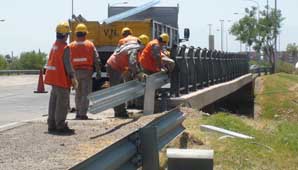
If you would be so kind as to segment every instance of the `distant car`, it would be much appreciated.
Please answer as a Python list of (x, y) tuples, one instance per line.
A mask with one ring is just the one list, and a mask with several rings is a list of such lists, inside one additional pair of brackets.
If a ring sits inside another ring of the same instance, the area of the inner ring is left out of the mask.
[(255, 65), (251, 65), (250, 68), (250, 70), (253, 70), (259, 68), (259, 66)]

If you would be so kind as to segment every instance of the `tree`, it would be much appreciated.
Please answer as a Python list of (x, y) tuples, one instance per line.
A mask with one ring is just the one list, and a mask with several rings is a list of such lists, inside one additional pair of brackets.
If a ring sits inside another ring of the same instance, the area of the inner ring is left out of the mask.
[(280, 32), (281, 24), (284, 19), (282, 16), (280, 9), (275, 12), (275, 9), (266, 6), (264, 10), (260, 12), (260, 16), (258, 20), (256, 18), (256, 7), (252, 7), (251, 9), (246, 8), (245, 11), (246, 15), (241, 19), (238, 22), (234, 23), (230, 32), (239, 40), (243, 43), (247, 44), (249, 46), (253, 46), (253, 49), (259, 52), (263, 52), (265, 56), (268, 56), (270, 62), (273, 67), (275, 62), (274, 43), (275, 38)]
[(6, 69), (7, 67), (7, 62), (4, 56), (2, 55), (0, 55), (0, 70)]
[(298, 51), (298, 45), (295, 44), (297, 43), (291, 43), (287, 45), (287, 49), (286, 50), (288, 55), (292, 56), (293, 57), (297, 57)]
[(40, 52), (36, 53), (35, 51), (30, 51), (32, 52), (27, 52), (21, 53), (19, 61), (22, 69), (42, 69), (46, 62), (46, 58), (47, 54), (45, 53)]

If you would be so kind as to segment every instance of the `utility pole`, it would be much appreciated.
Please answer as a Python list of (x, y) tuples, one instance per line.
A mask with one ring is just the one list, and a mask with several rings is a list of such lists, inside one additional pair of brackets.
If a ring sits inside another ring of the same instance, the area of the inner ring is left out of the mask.
[(212, 24), (208, 24), (209, 28), (209, 48), (210, 50), (214, 50), (214, 35), (212, 35)]
[(74, 12), (74, 1), (72, 0), (72, 11), (71, 20), (73, 18)]
[[(275, 43), (274, 48), (274, 52), (275, 50), (274, 55), (274, 72), (276, 72), (277, 61), (278, 57), (277, 50), (277, 34), (275, 34), (275, 38), (274, 42), (275, 40), (274, 45)], [(275, 29), (277, 32), (277, 19), (276, 21), (277, 17), (277, 0), (275, 0), (275, 7), (274, 11), (276, 12), (274, 12), (275, 18)]]
[(224, 37), (224, 34), (223, 36), (224, 32), (224, 20), (220, 20), (221, 24), (221, 51), (224, 51), (224, 46), (223, 48), (224, 41), (223, 43), (224, 39), (223, 41)]

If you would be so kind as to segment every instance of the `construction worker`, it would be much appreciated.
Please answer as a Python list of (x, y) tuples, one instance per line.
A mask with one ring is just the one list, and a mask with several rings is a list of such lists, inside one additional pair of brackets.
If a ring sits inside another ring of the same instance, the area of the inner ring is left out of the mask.
[(168, 57), (162, 52), (162, 48), (168, 44), (169, 40), (169, 35), (165, 33), (162, 33), (158, 38), (153, 40), (148, 43), (142, 52), (141, 56), (139, 58), (139, 62), (142, 68), (146, 74), (150, 74), (161, 71), (166, 72), (171, 72), (173, 69), (175, 65), (174, 61)]
[(87, 112), (89, 105), (89, 101), (87, 97), (90, 92), (91, 94), (92, 86), (92, 76), (94, 68), (97, 73), (96, 76), (97, 79), (100, 79), (100, 63), (97, 51), (93, 43), (85, 38), (88, 33), (87, 25), (80, 23), (75, 27), (76, 40), (69, 44), (70, 51), (70, 55), (72, 64), (75, 70), (76, 77), (78, 81), (78, 88), (76, 89), (75, 100), (76, 107), (77, 111), (76, 115), (76, 119), (81, 120), (88, 120)]
[(46, 68), (45, 78), (44, 83), (52, 86), (49, 103), (48, 116), (48, 121), (47, 119), (48, 127), (48, 132), (50, 133), (54, 132), (63, 133), (74, 133), (74, 130), (69, 128), (65, 121), (67, 116), (69, 99), (70, 91), (70, 87), (72, 86), (77, 89), (78, 83), (75, 74), (70, 61), (69, 53), (69, 49), (66, 42), (68, 38), (70, 31), (69, 26), (67, 22), (61, 22), (56, 28), (56, 40), (52, 47), (49, 58)]
[[(112, 86), (116, 85), (133, 78), (137, 75), (140, 70), (138, 66), (137, 59), (138, 54), (139, 50), (142, 50), (149, 40), (149, 37), (146, 35), (142, 35), (137, 39), (128, 41), (117, 48), (108, 60), (106, 66), (108, 75), (109, 77), (111, 87)], [(126, 118), (128, 117), (128, 113), (125, 107), (125, 104), (121, 104), (121, 105), (114, 107), (115, 117), (119, 117)]]
[(126, 27), (124, 27), (121, 32), (122, 38), (123, 39), (120, 39), (118, 43), (118, 47), (119, 47), (124, 44), (130, 41), (137, 41), (138, 39), (137, 37), (133, 36), (132, 35), (132, 30), (130, 28)]

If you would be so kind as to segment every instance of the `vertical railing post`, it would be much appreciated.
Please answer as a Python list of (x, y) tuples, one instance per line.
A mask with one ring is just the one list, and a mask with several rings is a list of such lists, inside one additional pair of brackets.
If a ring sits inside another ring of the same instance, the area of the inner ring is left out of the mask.
[(172, 49), (171, 47), (170, 58), (174, 60), (176, 64), (174, 69), (170, 76), (170, 80), (171, 84), (170, 92), (171, 96), (179, 97), (180, 95), (180, 75), (179, 66), (177, 58), (178, 51), (178, 47), (177, 45), (173, 45)]
[(205, 50), (204, 48), (201, 56), (202, 58), (202, 69), (203, 81), (203, 85), (201, 86), (205, 87), (208, 87), (208, 80), (209, 80), (208, 76), (209, 78), (208, 73), (208, 67), (207, 54), (207, 50), (205, 47)]
[(189, 49), (188, 53), (187, 57), (188, 55), (188, 64), (189, 80), (189, 85), (191, 85), (191, 89), (189, 90), (193, 91), (196, 91), (196, 76), (194, 56), (195, 52), (194, 50), (195, 50), (193, 46), (192, 45)]
[(157, 127), (145, 127), (140, 130), (140, 141), (141, 139), (140, 149), (142, 157), (142, 170), (159, 170), (160, 167), (159, 162), (159, 155), (158, 144), (157, 131)]
[(199, 46), (196, 50), (195, 54), (196, 60), (195, 64), (196, 70), (197, 74), (196, 72), (197, 85), (197, 89), (199, 89), (203, 87), (203, 81), (204, 83), (203, 74), (202, 62), (201, 53), (201, 49)]

